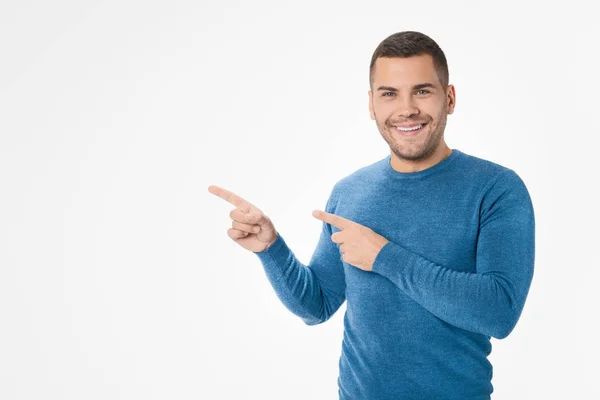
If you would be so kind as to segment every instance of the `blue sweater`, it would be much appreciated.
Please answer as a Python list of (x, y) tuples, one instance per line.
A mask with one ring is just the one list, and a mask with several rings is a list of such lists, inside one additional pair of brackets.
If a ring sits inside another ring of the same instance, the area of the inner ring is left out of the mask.
[(505, 338), (513, 329), (521, 314), (533, 276), (535, 227), (533, 206), (526, 185), (513, 170), (452, 148), (450, 156), (434, 166), (418, 172), (406, 173), (395, 171), (390, 164), (390, 155), (339, 180), (330, 193), (325, 210), (366, 226), (389, 240), (377, 255), (370, 273), (342, 261), (338, 245), (329, 237), (339, 229), (324, 222), (317, 246), (308, 265), (301, 264), (278, 231), (278, 239), (268, 249), (256, 253), (277, 295), (286, 307), (310, 326), (326, 322), (347, 301), (338, 383), (340, 399), (396, 400), (491, 399), (493, 367), (487, 358), (491, 351), (490, 337)]

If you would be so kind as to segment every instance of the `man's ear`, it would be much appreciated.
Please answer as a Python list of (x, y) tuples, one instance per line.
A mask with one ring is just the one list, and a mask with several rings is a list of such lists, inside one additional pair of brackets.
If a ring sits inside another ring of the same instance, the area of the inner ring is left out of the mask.
[(447, 89), (447, 94), (448, 110), (448, 114), (452, 114), (454, 110), (456, 103), (456, 96), (455, 87), (451, 84), (450, 84)]
[(370, 90), (368, 91), (369, 99), (369, 106), (370, 118), (373, 120), (375, 120), (375, 117), (373, 112), (372, 99), (372, 91)]

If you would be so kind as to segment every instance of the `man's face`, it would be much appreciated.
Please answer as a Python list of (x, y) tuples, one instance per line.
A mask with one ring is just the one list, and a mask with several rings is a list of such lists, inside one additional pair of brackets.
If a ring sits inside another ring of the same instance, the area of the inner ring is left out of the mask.
[[(372, 120), (376, 121), (378, 129), (394, 154), (400, 159), (415, 161), (425, 160), (437, 150), (446, 147), (443, 136), (448, 114), (452, 114), (455, 102), (455, 94), (453, 85), (443, 88), (439, 80), (430, 55), (422, 55), (405, 58), (378, 58), (375, 65), (372, 90), (369, 91), (369, 107)], [(425, 125), (413, 132), (402, 132), (396, 129), (397, 125), (412, 127)]]

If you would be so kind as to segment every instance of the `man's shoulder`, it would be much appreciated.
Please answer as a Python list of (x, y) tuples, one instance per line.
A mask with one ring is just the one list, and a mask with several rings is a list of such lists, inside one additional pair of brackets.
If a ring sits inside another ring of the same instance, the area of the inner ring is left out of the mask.
[(471, 178), (474, 177), (478, 177), (486, 179), (496, 177), (505, 172), (511, 170), (509, 167), (489, 159), (477, 156), (461, 151), (461, 159), (462, 161), (459, 165), (461, 172), (463, 172)]
[(333, 188), (333, 192), (344, 197), (345, 192), (353, 192), (368, 185), (373, 185), (377, 184), (377, 180), (381, 177), (382, 164), (386, 159), (384, 158), (379, 160), (370, 163), (370, 164), (350, 169), (351, 172), (345, 174), (336, 182)]
[(483, 205), (492, 207), (495, 203), (500, 206), (504, 202), (498, 202), (499, 199), (515, 199), (515, 203), (527, 204), (531, 209), (531, 198), (527, 187), (524, 181), (516, 171), (508, 166), (483, 158), (465, 154), (463, 166), (465, 175), (468, 179), (472, 180), (472, 185), (476, 186)]

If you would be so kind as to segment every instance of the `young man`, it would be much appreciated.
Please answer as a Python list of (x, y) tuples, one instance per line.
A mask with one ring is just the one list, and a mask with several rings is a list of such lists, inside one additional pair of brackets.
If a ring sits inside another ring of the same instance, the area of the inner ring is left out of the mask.
[(208, 190), (235, 205), (228, 235), (240, 245), (256, 254), (277, 294), (286, 307), (309, 325), (324, 323), (347, 301), (338, 383), (340, 399), (449, 399), (478, 400), (489, 399), (492, 392), (492, 366), (487, 357), (491, 351), (490, 337), (505, 338), (514, 328), (521, 314), (533, 276), (535, 232), (534, 211), (527, 188), (518, 175), (511, 169), (448, 147), (443, 139), (446, 120), (455, 108), (455, 88), (448, 84), (448, 70), (445, 55), (434, 40), (419, 32), (407, 31), (390, 35), (375, 49), (370, 67), (369, 111), (380, 133), (390, 148), (390, 155), (339, 180), (331, 191), (325, 210), (312, 213), (323, 223), (320, 239), (309, 264), (304, 266), (295, 256), (269, 218), (255, 206), (231, 192), (212, 185)]

